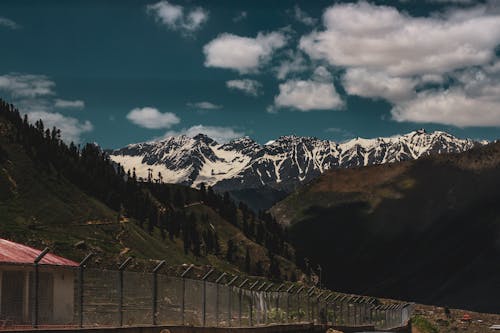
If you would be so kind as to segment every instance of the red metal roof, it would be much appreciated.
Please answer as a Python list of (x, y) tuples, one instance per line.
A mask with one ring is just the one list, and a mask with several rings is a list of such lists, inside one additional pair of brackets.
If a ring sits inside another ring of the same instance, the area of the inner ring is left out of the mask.
[[(0, 263), (32, 264), (33, 264), (35, 259), (42, 251), (31, 247), (0, 238)], [(46, 254), (40, 262), (40, 264), (52, 265), (71, 266), (78, 266), (78, 263), (73, 261), (50, 253)]]

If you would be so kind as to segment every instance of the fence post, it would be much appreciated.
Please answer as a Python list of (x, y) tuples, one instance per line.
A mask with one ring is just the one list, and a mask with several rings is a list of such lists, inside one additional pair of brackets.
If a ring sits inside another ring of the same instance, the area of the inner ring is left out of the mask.
[(129, 257), (119, 266), (119, 327), (123, 326), (123, 281), (123, 274), (124, 270), (128, 265), (132, 259), (133, 258)]
[(152, 301), (152, 322), (153, 326), (157, 326), (157, 318), (158, 312), (157, 308), (158, 288), (157, 274), (160, 269), (165, 265), (166, 261), (162, 260), (153, 270), (153, 280)]
[[(265, 306), (264, 305), (264, 309), (260, 309), (260, 311), (256, 311), (256, 316), (258, 326), (260, 323), (261, 325), (262, 318), (265, 310)], [(256, 290), (259, 300), (260, 301), (264, 296), (263, 295), (261, 292), (262, 288), (266, 285), (266, 282), (263, 282)], [(256, 307), (256, 310), (259, 310), (257, 309), (261, 307)], [(258, 305), (262, 304), (259, 302)]]
[(337, 302), (336, 302), (339, 297), (340, 296), (335, 296), (332, 300), (332, 326), (336, 324), (337, 320), (338, 313), (337, 312)]
[(290, 294), (294, 287), (293, 285), (286, 290), (287, 296), (287, 302), (286, 319), (286, 323), (289, 323), (290, 321)]
[(216, 284), (216, 316), (215, 314), (216, 322), (216, 326), (219, 326), (219, 283), (226, 274), (224, 271), (216, 280), (215, 282)]
[(300, 312), (300, 307), (301, 309), (300, 302), (300, 294), (304, 288), (304, 286), (302, 286), (296, 291), (297, 297), (297, 322), (300, 322), (301, 317)]
[(236, 275), (227, 283), (228, 289), (228, 327), (231, 327), (232, 323), (232, 299), (233, 283), (240, 277)]
[(311, 295), (315, 294), (314, 293), (314, 287), (311, 287), (307, 293), (307, 305), (308, 317), (308, 321), (311, 322), (313, 321), (314, 314), (314, 307), (312, 303), (311, 305)]
[(39, 296), (39, 263), (43, 258), (50, 250), (47, 246), (35, 259), (34, 262), (35, 273), (34, 274), (34, 303), (33, 320), (32, 325), (34, 328), (38, 328)]
[(202, 319), (203, 325), (201, 326), (205, 327), (206, 325), (206, 282), (207, 278), (216, 270), (213, 268), (212, 267), (202, 278), (203, 284), (202, 307)]
[(253, 303), (254, 293), (253, 288), (257, 285), (259, 281), (255, 281), (249, 288), (250, 292), (250, 304), (249, 309), (250, 307), (249, 316), (250, 321), (249, 325), (252, 326), (253, 326)]
[(181, 308), (182, 324), (184, 327), (185, 323), (185, 277), (188, 273), (194, 266), (192, 263), (181, 275), (182, 281), (182, 297)]
[(330, 302), (328, 302), (328, 301), (333, 294), (334, 293), (331, 293), (323, 300), (325, 305), (324, 310), (326, 322), (327, 326), (329, 322), (329, 308)]
[(93, 253), (89, 253), (80, 263), (78, 268), (79, 274), (79, 327), (82, 328), (83, 326), (83, 317), (84, 297), (84, 270), (86, 266), (86, 264), (90, 259), (92, 257)]
[[(271, 283), (264, 289), (264, 290), (266, 298), (267, 298), (268, 302), (269, 302), (268, 307), (265, 307), (265, 316), (266, 324), (270, 323), (269, 322), (269, 310), (272, 310), (271, 305), (271, 299), (272, 297), (269, 291), (269, 289), (275, 284)], [(270, 307), (269, 308), (269, 309), (266, 308)], [(277, 312), (277, 307), (276, 310)]]
[(317, 295), (316, 299), (317, 305), (317, 312), (316, 316), (318, 321), (318, 324), (322, 324), (322, 318), (323, 320), (321, 313), (321, 301), (320, 297), (324, 294), (324, 291)]
[(281, 290), (284, 286), (282, 283), (276, 290), (275, 292), (277, 292), (276, 305), (276, 314), (279, 315), (278, 321), (280, 322), (278, 323), (283, 323), (284, 319), (282, 315), (281, 307), (280, 306)]
[(246, 279), (238, 286), (239, 292), (239, 326), (242, 327), (242, 303), (243, 293), (243, 289), (242, 289), (245, 284), (250, 280)]

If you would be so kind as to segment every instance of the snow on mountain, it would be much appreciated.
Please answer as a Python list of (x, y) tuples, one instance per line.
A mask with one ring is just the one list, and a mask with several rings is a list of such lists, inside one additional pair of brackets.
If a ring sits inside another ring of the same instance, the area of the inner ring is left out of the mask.
[(282, 189), (294, 188), (298, 183), (311, 180), (329, 169), (363, 166), (416, 159), (427, 154), (461, 152), (483, 143), (465, 139), (459, 139), (447, 133), (438, 131), (429, 134), (422, 129), (407, 134), (393, 137), (369, 139), (357, 138), (341, 143), (309, 137), (285, 136), (261, 145), (247, 137), (237, 139), (225, 144), (219, 144), (207, 136), (200, 134), (192, 138), (185, 135), (170, 137), (160, 141), (134, 144), (112, 151), (109, 157), (114, 161), (121, 164), (126, 171), (135, 168), (138, 177), (147, 178), (148, 172), (152, 172), (153, 178), (158, 179), (161, 172), (162, 181), (168, 183), (178, 183), (195, 187), (202, 183), (224, 190), (231, 190), (269, 186)]

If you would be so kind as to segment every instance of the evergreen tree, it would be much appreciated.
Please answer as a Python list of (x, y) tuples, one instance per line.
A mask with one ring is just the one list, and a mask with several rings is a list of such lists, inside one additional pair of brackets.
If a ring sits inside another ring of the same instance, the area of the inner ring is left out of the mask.
[(229, 262), (233, 262), (234, 259), (235, 249), (234, 241), (231, 239), (230, 238), (227, 242), (227, 247), (226, 260)]
[(246, 250), (245, 259), (245, 272), (250, 273), (251, 269), (251, 262), (249, 249), (247, 246)]

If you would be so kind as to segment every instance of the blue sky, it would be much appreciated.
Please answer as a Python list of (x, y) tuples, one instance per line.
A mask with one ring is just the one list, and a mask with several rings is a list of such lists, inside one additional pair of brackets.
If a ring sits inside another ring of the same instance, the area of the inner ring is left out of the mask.
[(33, 120), (40, 117), (49, 125), (59, 125), (66, 140), (98, 142), (104, 148), (116, 148), (130, 143), (150, 140), (168, 135), (206, 133), (220, 141), (247, 135), (262, 143), (282, 135), (294, 134), (341, 141), (357, 136), (366, 137), (387, 136), (409, 132), (418, 128), (447, 131), (461, 137), (492, 140), (500, 137), (500, 1), (451, 0), (350, 2), (330, 1), (45, 1), (3, 0), (0, 4), (0, 96), (13, 102)]

